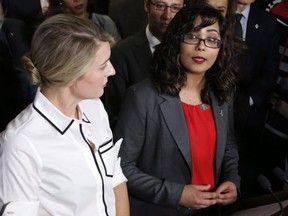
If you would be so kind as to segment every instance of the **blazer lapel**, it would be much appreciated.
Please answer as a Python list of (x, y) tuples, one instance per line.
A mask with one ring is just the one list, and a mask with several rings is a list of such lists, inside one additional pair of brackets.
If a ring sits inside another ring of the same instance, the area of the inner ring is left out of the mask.
[(261, 19), (260, 21), (257, 15), (257, 10), (256, 10), (254, 5), (251, 5), (249, 15), (248, 17), (247, 28), (246, 43), (250, 46), (248, 47), (253, 47), (254, 43), (258, 41), (261, 36), (261, 32), (260, 28), (262, 27), (261, 24)]
[(181, 104), (181, 102), (179, 98), (166, 95), (159, 95), (165, 99), (165, 101), (159, 105), (162, 112), (163, 116), (170, 131), (184, 158), (191, 170), (191, 159), (190, 140), (185, 118)]
[[(164, 102), (160, 104), (160, 108), (167, 125), (184, 158), (191, 170), (191, 159), (190, 140), (185, 118), (181, 104), (180, 98), (166, 95), (160, 95), (164, 100)], [(216, 140), (215, 159), (215, 169), (216, 181), (218, 181), (222, 162), (224, 156), (226, 139), (227, 129), (226, 130), (227, 114), (228, 111), (226, 106), (220, 106), (216, 98), (213, 93), (210, 93), (211, 97), (212, 105), (212, 109), (216, 127), (216, 132), (217, 136)], [(177, 113), (177, 115), (174, 114)]]
[(216, 184), (219, 178), (221, 166), (225, 151), (226, 136), (227, 132), (226, 128), (227, 114), (228, 111), (226, 106), (219, 106), (218, 101), (215, 96), (212, 92), (210, 92), (210, 96), (212, 103), (212, 108), (216, 129), (217, 138), (216, 136), (215, 163), (215, 168)]
[(147, 76), (147, 72), (150, 71), (150, 67), (152, 59), (152, 54), (150, 49), (148, 40), (146, 36), (145, 30), (144, 30), (140, 32), (139, 33), (135, 41), (135, 44), (133, 53), (135, 57), (137, 63), (140, 67), (139, 68), (143, 73), (146, 78)]

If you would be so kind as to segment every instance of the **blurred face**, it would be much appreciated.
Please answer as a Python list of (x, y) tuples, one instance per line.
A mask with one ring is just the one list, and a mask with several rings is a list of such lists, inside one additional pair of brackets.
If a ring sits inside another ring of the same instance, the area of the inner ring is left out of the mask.
[(220, 11), (223, 16), (225, 17), (227, 13), (228, 4), (228, 0), (208, 0), (207, 3), (211, 6)]
[(245, 4), (246, 5), (251, 4), (255, 2), (255, 0), (238, 0), (238, 4)]
[(61, 0), (61, 1), (70, 13), (71, 13), (77, 16), (82, 16), (87, 13), (87, 8), (88, 0)]
[(238, 0), (237, 3), (237, 11), (241, 12), (249, 5), (255, 2), (255, 0)]
[[(179, 59), (180, 63), (184, 68), (187, 73), (200, 74), (198, 75), (204, 76), (206, 71), (212, 67), (216, 60), (219, 52), (219, 48), (210, 48), (204, 45), (204, 41), (199, 41), (199, 43), (194, 45), (183, 42), (180, 43), (180, 48)], [(221, 40), (220, 34), (219, 23), (214, 24), (203, 28), (199, 31), (192, 31), (188, 34), (193, 36), (190, 38), (196, 38), (198, 37), (202, 39), (209, 39), (210, 42), (207, 42), (206, 45), (211, 45), (212, 47), (215, 40)], [(195, 26), (198, 26), (201, 22), (201, 18), (197, 18), (196, 21)], [(195, 39), (189, 39), (192, 41)]]
[(102, 96), (109, 77), (115, 74), (115, 71), (110, 61), (110, 44), (107, 42), (100, 42), (100, 48), (97, 52), (92, 63), (85, 69), (85, 74), (78, 79), (74, 82), (73, 82), (71, 87), (74, 94), (79, 100), (98, 98)]
[(176, 8), (182, 8), (184, 5), (184, 0), (144, 0), (144, 8), (145, 10), (148, 14), (148, 19), (149, 29), (154, 36), (159, 40), (161, 41), (164, 33), (165, 32), (168, 25), (173, 18), (176, 14), (178, 12), (172, 12), (170, 7), (169, 7), (164, 10), (159, 10), (159, 5), (161, 6), (162, 5), (171, 6), (175, 9)]

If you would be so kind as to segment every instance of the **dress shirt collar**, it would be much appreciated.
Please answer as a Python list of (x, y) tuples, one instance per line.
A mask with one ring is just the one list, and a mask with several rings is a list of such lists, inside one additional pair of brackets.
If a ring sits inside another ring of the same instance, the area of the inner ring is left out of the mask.
[(247, 26), (249, 13), (250, 11), (250, 5), (247, 5), (247, 6), (242, 12), (236, 11), (236, 13), (241, 13), (243, 15), (240, 21), (242, 27), (243, 35), (243, 41), (247, 40), (246, 39)]
[(236, 11), (236, 13), (240, 13), (243, 15), (243, 19), (244, 17), (247, 21), (248, 19), (248, 17), (250, 10), (251, 5), (247, 5), (247, 7), (245, 7), (245, 8), (242, 12)]
[(65, 116), (62, 112), (58, 109), (41, 93), (40, 88), (38, 88), (34, 101), (33, 106), (34, 109), (44, 118), (60, 133), (63, 135), (70, 127), (74, 122), (83, 123), (90, 123), (89, 119), (87, 117), (81, 110), (81, 106), (79, 103), (78, 108), (79, 115), (81, 120), (76, 119)]
[(149, 25), (147, 25), (146, 30), (146, 34), (149, 44), (150, 49), (153, 54), (155, 50), (155, 46), (161, 43), (160, 42), (152, 33), (151, 33), (149, 29)]

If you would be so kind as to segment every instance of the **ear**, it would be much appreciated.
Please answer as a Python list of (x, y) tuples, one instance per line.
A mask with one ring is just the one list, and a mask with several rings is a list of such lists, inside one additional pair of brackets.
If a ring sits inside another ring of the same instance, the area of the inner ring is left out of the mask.
[(77, 83), (81, 78), (83, 76), (79, 77), (75, 79), (74, 79), (67, 83), (67, 87), (71, 87), (77, 85)]
[(150, 8), (149, 5), (150, 7), (149, 0), (144, 0), (144, 9), (146, 13), (149, 13), (150, 12)]

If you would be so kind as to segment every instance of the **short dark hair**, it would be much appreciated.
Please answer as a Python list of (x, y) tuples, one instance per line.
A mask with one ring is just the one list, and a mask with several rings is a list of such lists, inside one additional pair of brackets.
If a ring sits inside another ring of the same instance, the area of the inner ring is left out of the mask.
[(212, 67), (206, 72), (205, 77), (206, 81), (201, 93), (201, 98), (203, 102), (208, 103), (208, 91), (213, 90), (216, 96), (221, 103), (229, 100), (235, 90), (236, 77), (235, 56), (233, 52), (231, 38), (228, 36), (225, 19), (219, 11), (206, 4), (192, 5), (194, 6), (189, 5), (185, 7), (178, 12), (170, 23), (165, 33), (161, 44), (158, 45), (155, 50), (152, 62), (152, 70), (151, 77), (159, 92), (174, 96), (178, 96), (181, 89), (185, 84), (187, 78), (184, 69), (179, 63), (178, 57), (182, 36), (191, 31), (194, 27), (195, 20), (199, 17), (201, 17), (202, 21), (198, 27), (200, 29), (218, 22), (219, 23), (221, 39), (223, 43), (221, 47), (216, 61)]

